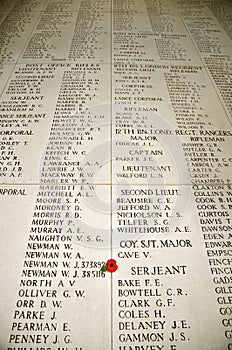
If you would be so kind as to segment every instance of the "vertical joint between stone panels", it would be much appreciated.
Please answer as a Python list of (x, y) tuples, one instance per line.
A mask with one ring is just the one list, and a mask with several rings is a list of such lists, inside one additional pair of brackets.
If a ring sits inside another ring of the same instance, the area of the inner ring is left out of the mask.
[[(110, 6), (110, 254), (112, 258), (113, 256), (113, 217), (112, 219), (113, 211), (113, 170), (112, 166), (113, 156), (113, 103), (112, 99), (113, 95), (113, 0), (109, 0), (111, 1)], [(114, 335), (113, 330), (113, 275), (111, 275), (110, 281), (111, 285), (110, 288), (111, 300), (111, 304), (110, 311), (111, 313), (110, 318), (111, 316), (110, 337), (111, 335), (110, 344), (111, 350), (114, 350), (113, 335)]]
[(111, 24), (110, 29), (110, 77), (110, 222), (110, 229), (111, 233), (110, 242), (110, 248), (111, 258), (112, 256), (112, 244), (113, 237), (112, 216), (112, 197), (113, 187), (112, 189), (113, 183), (113, 163), (112, 165), (113, 157), (113, 103), (112, 99), (113, 93), (113, 0), (111, 0), (110, 15), (110, 20)]

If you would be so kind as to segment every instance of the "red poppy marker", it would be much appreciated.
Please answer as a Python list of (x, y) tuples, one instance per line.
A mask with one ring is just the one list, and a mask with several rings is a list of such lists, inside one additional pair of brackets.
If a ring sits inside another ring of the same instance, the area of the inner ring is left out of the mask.
[(107, 271), (111, 272), (111, 273), (116, 271), (118, 268), (118, 267), (115, 260), (113, 259), (109, 259), (106, 264), (106, 267)]
[(109, 259), (106, 263), (106, 265), (103, 265), (101, 269), (102, 272), (106, 272), (107, 271), (112, 273), (116, 271), (118, 268), (116, 261), (117, 260), (111, 259)]

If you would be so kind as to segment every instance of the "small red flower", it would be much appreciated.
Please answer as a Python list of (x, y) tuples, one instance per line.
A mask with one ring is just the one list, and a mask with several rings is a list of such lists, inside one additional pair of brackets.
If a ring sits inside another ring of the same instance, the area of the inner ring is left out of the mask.
[(106, 267), (107, 271), (113, 273), (111, 272), (115, 272), (118, 268), (118, 267), (115, 260), (113, 259), (109, 259), (106, 263)]

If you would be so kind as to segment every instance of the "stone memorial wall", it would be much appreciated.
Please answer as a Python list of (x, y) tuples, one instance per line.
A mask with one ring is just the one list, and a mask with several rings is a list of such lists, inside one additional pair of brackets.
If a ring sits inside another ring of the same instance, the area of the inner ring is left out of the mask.
[(232, 156), (231, 128), (232, 99), (231, 65), (232, 1), (225, 0), (0, 0), (0, 221), (1, 225), (0, 272), (0, 350), (232, 350), (232, 179), (231, 172)]

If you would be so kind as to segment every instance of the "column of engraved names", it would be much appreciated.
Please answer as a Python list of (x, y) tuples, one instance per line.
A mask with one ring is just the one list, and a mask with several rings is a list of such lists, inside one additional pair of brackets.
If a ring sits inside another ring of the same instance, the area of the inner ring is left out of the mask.
[[(156, 114), (156, 108), (135, 106), (131, 104), (124, 106), (117, 104), (114, 109), (115, 127), (113, 174), (115, 180), (127, 182), (127, 186), (118, 184), (114, 220), (114, 244), (121, 246), (116, 251), (120, 264), (128, 274), (125, 280), (125, 272), (121, 278), (118, 271), (115, 281), (117, 288), (115, 295), (116, 305), (114, 311), (118, 326), (118, 334), (115, 342), (120, 350), (133, 349), (139, 349), (144, 342), (152, 349), (162, 349), (166, 346), (171, 349), (177, 349), (178, 345), (190, 341), (190, 323), (187, 316), (180, 312), (182, 303), (185, 303), (188, 293), (184, 286), (189, 275), (190, 264), (177, 264), (165, 258), (169, 249), (180, 250), (179, 257), (182, 262), (181, 254), (187, 250), (191, 251), (194, 244), (189, 238), (190, 229), (187, 225), (180, 227), (170, 222), (171, 217), (179, 218), (183, 216), (184, 207), (176, 209), (175, 207), (178, 196), (185, 203), (186, 195), (185, 190), (180, 190), (178, 186), (163, 186), (171, 176), (178, 177), (173, 159), (168, 152), (170, 143), (178, 145), (178, 139), (170, 125)], [(173, 287), (172, 274), (178, 281), (178, 288)], [(171, 318), (174, 310), (179, 319)], [(164, 239), (160, 237), (170, 235), (170, 239)], [(161, 184), (157, 188), (155, 184)]]
[(65, 270), (62, 270), (66, 264), (67, 252), (71, 245), (70, 240), (72, 239), (64, 233), (62, 215), (62, 211), (67, 209), (65, 205), (60, 204), (60, 197), (65, 195), (69, 197), (71, 192), (65, 192), (60, 188), (55, 188), (48, 186), (41, 186), (37, 196), (34, 213), (26, 250), (20, 282), (20, 287), (13, 317), (13, 321), (9, 338), (9, 346), (14, 346), (19, 344), (24, 346), (28, 344), (32, 347), (39, 344), (41, 349), (52, 344), (63, 343), (67, 344), (70, 343), (70, 328), (65, 320), (61, 321), (57, 314), (57, 310), (62, 309), (62, 304), (67, 296), (64, 292), (58, 288), (58, 279), (65, 275)]
[(29, 1), (26, 0), (22, 1), (16, 1), (14, 5), (11, 9), (7, 14), (0, 25), (0, 48), (1, 52), (0, 56), (2, 61), (9, 62), (16, 62), (23, 49), (23, 48), (27, 41), (30, 34), (30, 29), (36, 22), (40, 14), (41, 4), (37, 1)]
[[(201, 76), (202, 67), (189, 67), (189, 73), (200, 72), (196, 74), (196, 79), (193, 85), (186, 81), (187, 72), (184, 67), (173, 67), (170, 72), (165, 75), (167, 85), (179, 129), (176, 133), (187, 139), (182, 143), (191, 180), (193, 184), (193, 191), (208, 258), (211, 272), (213, 276), (213, 282), (216, 286), (215, 291), (218, 296), (217, 301), (224, 306), (219, 309), (220, 314), (225, 316), (221, 323), (225, 328), (225, 337), (228, 341), (228, 349), (232, 348), (230, 342), (231, 334), (230, 329), (231, 323), (227, 313), (231, 311), (223, 305), (231, 302), (230, 297), (231, 289), (226, 285), (232, 283), (226, 273), (231, 273), (230, 244), (228, 231), (231, 231), (230, 214), (230, 198), (230, 187), (231, 179), (229, 171), (231, 160), (228, 151), (228, 146), (231, 136), (230, 126), (227, 120), (223, 107), (214, 92), (215, 97), (218, 101), (217, 106), (219, 112), (212, 111), (207, 104), (207, 95), (202, 104), (206, 89), (214, 90), (207, 78), (204, 84), (199, 84), (200, 80), (197, 75)], [(227, 56), (222, 53), (224, 47), (221, 43), (226, 42), (222, 35), (220, 40), (220, 29), (214, 19), (207, 10), (207, 6), (192, 2), (189, 9), (183, 2), (178, 1), (179, 8), (190, 32), (214, 80), (220, 91), (220, 86), (227, 84), (227, 72), (223, 67)], [(217, 115), (223, 116), (223, 129), (217, 119)], [(210, 60), (213, 60), (213, 66), (209, 65)], [(178, 96), (177, 92), (181, 93), (181, 101)], [(219, 80), (225, 82), (218, 85)], [(205, 13), (209, 16), (204, 17)], [(219, 79), (215, 79), (216, 75)]]
[(188, 36), (184, 29), (180, 25), (180, 21), (175, 8), (172, 2), (168, 1), (156, 1), (144, 0), (153, 32), (154, 41), (158, 54), (159, 58), (163, 61), (176, 61), (180, 63), (190, 62), (192, 58), (188, 51), (188, 46), (186, 45), (188, 41)]
[[(170, 180), (178, 178), (178, 161), (172, 153), (178, 152), (178, 160), (183, 156), (181, 149), (179, 139), (171, 125), (156, 113), (157, 108), (151, 107), (136, 106), (131, 103), (124, 105), (117, 102), (113, 109), (113, 115), (115, 119), (113, 147), (113, 178), (118, 182), (123, 181), (124, 184), (115, 185), (116, 192), (113, 221), (114, 234), (113, 243), (116, 247), (114, 253), (119, 261), (123, 272), (121, 277), (119, 269), (114, 280), (117, 287), (115, 294), (116, 304), (114, 308), (115, 319), (117, 323), (117, 334), (114, 339), (115, 345), (120, 350), (139, 349), (145, 343), (149, 348), (158, 350), (163, 348), (176, 349), (183, 347), (191, 340), (191, 324), (181, 306), (187, 302), (189, 292), (186, 288), (186, 280), (190, 278), (191, 262), (184, 263), (184, 256), (187, 251), (192, 254), (194, 243), (190, 238), (191, 228), (183, 222), (179, 225), (180, 217), (182, 220), (187, 198), (186, 188), (180, 189), (178, 185), (168, 185)], [(169, 250), (173, 250), (175, 258), (170, 259)], [(183, 164), (180, 160), (183, 174), (186, 174)], [(180, 263), (176, 262), (177, 250)], [(173, 152), (173, 144), (176, 144), (176, 151)], [(173, 318), (174, 309), (176, 317)], [(138, 71), (138, 67), (132, 67)]]
[(231, 13), (232, 9), (231, 3), (223, 1), (216, 3), (212, 1), (209, 1), (203, 4), (194, 1), (189, 4), (180, 0), (176, 2), (183, 20), (195, 44), (198, 49), (202, 59), (207, 68), (216, 87), (218, 92), (222, 99), (227, 109), (229, 115), (231, 115), (231, 28), (228, 24), (228, 15)]
[[(120, 275), (120, 270), (115, 277), (115, 283), (117, 287), (115, 294), (115, 306), (114, 311), (118, 329), (115, 338), (115, 344), (119, 350), (138, 349), (145, 343), (149, 349), (177, 349), (189, 342), (191, 338), (191, 324), (186, 313), (181, 312), (182, 306), (187, 302), (190, 292), (186, 286), (186, 281), (189, 277), (191, 269), (191, 262), (183, 263), (185, 253), (191, 254), (194, 243), (189, 237), (191, 229), (188, 225), (176, 225), (174, 229), (169, 220), (175, 206), (176, 196), (185, 196), (181, 189), (175, 188), (150, 186), (149, 188), (141, 186), (121, 186), (119, 193), (116, 200), (117, 204), (115, 208), (115, 243), (117, 242), (119, 247), (114, 251), (119, 262), (119, 266), (125, 271)], [(180, 264), (170, 258), (169, 250), (178, 253)], [(177, 212), (176, 216), (182, 216), (183, 212)]]
[[(114, 22), (114, 80), (113, 99), (115, 103), (113, 110), (114, 125), (113, 130), (113, 175), (114, 181), (119, 183), (115, 188), (116, 193), (113, 220), (113, 242), (116, 246), (114, 253), (119, 263), (120, 269), (114, 276), (115, 289), (114, 296), (116, 303), (114, 311), (115, 318), (114, 347), (120, 350), (137, 350), (145, 347), (152, 350), (169, 349), (184, 349), (193, 341), (193, 329), (187, 309), (183, 306), (191, 300), (192, 294), (187, 286), (192, 274), (195, 242), (191, 233), (192, 229), (183, 219), (188, 195), (186, 188), (168, 184), (186, 183), (187, 177), (179, 133), (172, 127), (172, 115), (164, 103), (170, 98), (165, 90), (164, 71), (169, 68), (168, 64), (160, 64), (161, 60), (178, 60), (182, 63), (188, 61), (191, 57), (181, 43), (181, 40), (187, 41), (187, 34), (171, 33), (176, 17), (169, 16), (156, 16), (152, 23), (152, 30), (145, 12), (137, 16), (130, 1), (123, 3), (119, 2), (115, 5)], [(151, 21), (156, 10), (154, 2), (146, 2)], [(140, 26), (139, 19), (144, 18), (144, 26)], [(168, 40), (171, 44), (171, 49), (165, 46)], [(182, 179), (179, 173), (178, 169), (182, 169)], [(164, 7), (170, 8), (166, 1)], [(185, 254), (189, 257), (187, 264)], [(140, 6), (144, 10), (144, 3)], [(157, 32), (163, 30), (162, 34)]]
[(0, 112), (1, 122), (1, 134), (2, 138), (1, 143), (1, 177), (9, 181), (14, 182), (23, 181), (27, 175), (25, 174), (26, 166), (19, 156), (20, 150), (27, 152), (32, 140), (37, 134), (40, 124), (46, 123), (49, 118), (47, 103), (48, 99), (45, 92), (45, 88), (54, 80), (54, 72), (58, 66), (38, 64), (17, 65), (11, 76), (11, 78), (2, 96)]
[[(94, 128), (97, 116), (87, 112), (85, 106), (91, 98), (90, 93), (86, 94), (86, 86), (89, 90), (93, 89), (97, 94), (99, 78), (92, 79), (93, 72), (99, 72), (100, 66), (92, 64), (76, 64), (69, 70), (64, 71), (49, 138), (42, 158), (40, 170), (40, 184), (25, 256), (19, 290), (9, 340), (9, 347), (17, 344), (26, 345), (41, 344), (41, 349), (45, 346), (52, 346), (58, 349), (62, 346), (73, 346), (72, 328), (69, 321), (62, 317), (62, 312), (69, 306), (71, 301), (75, 301), (78, 309), (79, 300), (86, 297), (86, 288), (79, 289), (81, 284), (76, 282), (82, 277), (87, 277), (85, 259), (75, 243), (80, 242), (86, 243), (90, 238), (97, 244), (101, 244), (103, 240), (98, 233), (89, 236), (81, 226), (82, 212), (82, 205), (85, 197), (91, 198), (95, 189), (94, 186), (87, 186), (89, 176), (94, 174), (99, 166), (98, 162), (90, 163), (84, 163), (84, 169), (81, 163), (88, 152), (85, 143), (94, 143), (99, 130)], [(92, 277), (104, 278), (104, 274), (99, 272), (103, 261), (96, 261), (90, 266)], [(72, 95), (75, 89), (77, 95)], [(69, 115), (66, 114), (69, 107)]]
[[(169, 66), (164, 73), (164, 75), (167, 86), (177, 125), (176, 133), (181, 139), (190, 178), (192, 184), (203, 183), (209, 184), (214, 183), (223, 184), (230, 183), (229, 167), (231, 162), (228, 146), (231, 136), (230, 126), (222, 105), (216, 94), (204, 68), (197, 66), (189, 66), (185, 67), (177, 66)], [(209, 90), (211, 95), (218, 102), (216, 106), (212, 107), (208, 96)], [(216, 117), (221, 114), (223, 121), (223, 129)], [(204, 84), (200, 83), (204, 80)]]
[(208, 259), (209, 267), (212, 277), (212, 281), (221, 321), (222, 329), (223, 330), (226, 342), (226, 349), (232, 349), (232, 334), (231, 329), (232, 323), (231, 314), (232, 292), (231, 281), (232, 268), (231, 231), (232, 227), (231, 218), (231, 211), (232, 207), (231, 202), (231, 185), (225, 185), (215, 184), (209, 185), (199, 184), (193, 186), (196, 205), (198, 211), (198, 215), (205, 246), (206, 252)]
[(99, 62), (105, 60), (109, 61), (109, 52), (108, 48), (109, 32), (108, 34), (110, 16), (109, 15), (109, 0), (93, 0), (86, 2), (87, 1), (73, 2), (68, 1), (58, 2), (49, 2), (43, 12), (37, 25), (32, 34), (22, 57), (23, 62), (31, 60), (39, 60), (66, 61), (75, 61), (84, 60)]

